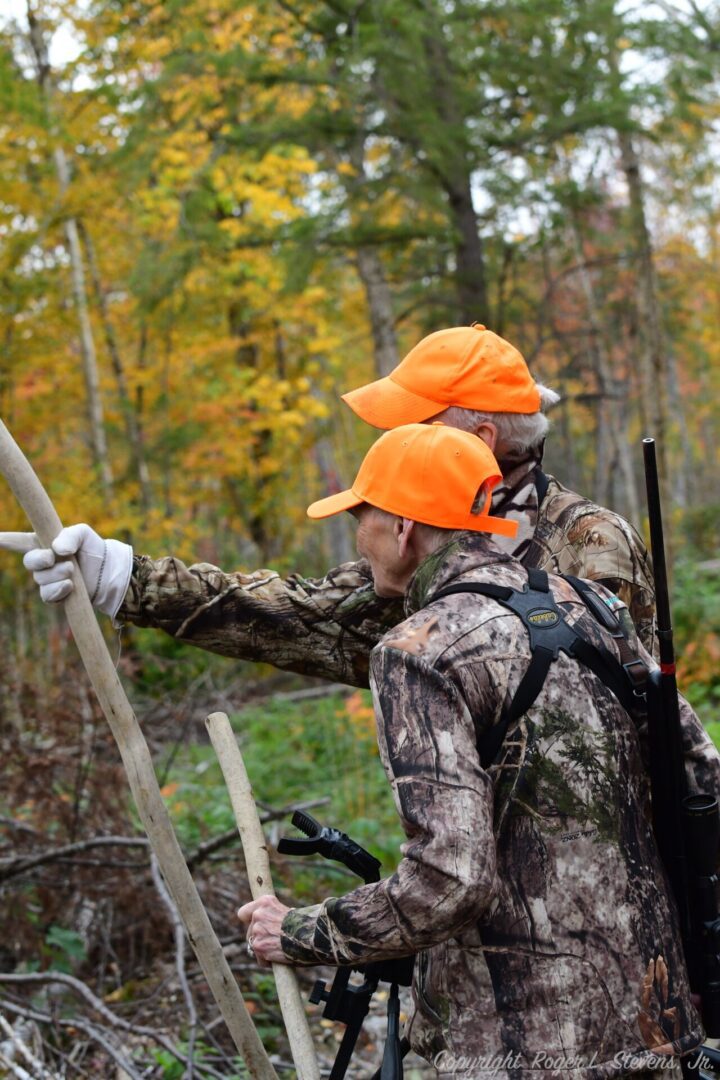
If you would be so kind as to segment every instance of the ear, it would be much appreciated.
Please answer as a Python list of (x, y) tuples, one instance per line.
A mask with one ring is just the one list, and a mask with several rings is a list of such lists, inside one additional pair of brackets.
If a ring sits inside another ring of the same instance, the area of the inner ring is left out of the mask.
[(497, 428), (491, 421), (484, 421), (475, 429), (475, 434), (487, 444), (491, 451), (495, 451), (498, 440), (498, 433)]
[(394, 523), (394, 533), (397, 540), (398, 548), (398, 554), (402, 559), (407, 555), (412, 536), (415, 525), (415, 521), (405, 518), (396, 517)]

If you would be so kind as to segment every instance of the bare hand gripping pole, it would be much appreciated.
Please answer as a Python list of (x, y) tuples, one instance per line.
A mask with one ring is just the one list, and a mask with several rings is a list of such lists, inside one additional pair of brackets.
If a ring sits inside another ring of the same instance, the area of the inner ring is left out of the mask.
[[(242, 996), (215, 934), (182, 854), (159, 789), (148, 747), (113, 665), (80, 574), (74, 573), (74, 590), (64, 602), (69, 624), (85, 667), (118, 746), (137, 808), (165, 880), (181, 915), (197, 958), (238, 1050), (254, 1080), (278, 1080), (245, 1006)], [(29, 519), (42, 545), (48, 548), (62, 527), (59, 517), (36, 475), (4, 424), (0, 420), (0, 470)]]
[[(241, 753), (227, 715), (216, 711), (207, 717), (206, 725), (227, 786), (243, 846), (249, 882), (253, 899), (274, 894), (266, 841)], [(276, 963), (272, 965), (279, 1000), (299, 1080), (319, 1080), (320, 1074), (312, 1038), (294, 971), (287, 965)]]

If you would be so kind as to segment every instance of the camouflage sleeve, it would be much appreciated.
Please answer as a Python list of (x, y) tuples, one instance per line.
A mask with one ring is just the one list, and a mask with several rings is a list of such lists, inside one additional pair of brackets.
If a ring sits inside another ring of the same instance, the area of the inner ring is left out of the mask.
[[(690, 704), (682, 694), (678, 694), (679, 702), (679, 713), (686, 777), (689, 794), (707, 793), (714, 796), (720, 800), (720, 753)], [(643, 746), (643, 753), (646, 763), (649, 764), (648, 723), (646, 719), (639, 728)], [(657, 666), (645, 650), (640, 650), (640, 655), (650, 668)]]
[(527, 565), (603, 583), (627, 604), (641, 640), (649, 652), (653, 652), (655, 594), (651, 563), (647, 550), (638, 532), (621, 516), (588, 500), (563, 486), (554, 476), (548, 476), (548, 491), (539, 510), (535, 531), (522, 561)]
[(679, 707), (688, 789), (690, 794), (704, 793), (713, 795), (720, 800), (720, 754), (689, 702), (679, 694)]
[[(720, 754), (689, 703), (683, 696), (679, 694), (679, 710), (687, 790), (689, 794), (708, 794), (720, 800)], [(640, 730), (643, 746), (643, 755), (649, 768), (649, 749), (647, 741), (647, 721)], [(716, 872), (720, 872), (720, 854), (719, 852)]]
[(402, 859), (394, 875), (376, 884), (363, 886), (340, 898), (332, 898), (315, 907), (290, 911), (283, 922), (282, 948), (293, 962), (343, 964), (374, 961), (407, 955), (446, 940), (488, 906), (495, 890), (495, 856), (492, 784), (479, 762), (472, 719), (455, 685), (420, 658), (397, 649), (382, 646), (372, 654), (371, 681), (377, 714), (379, 747), (407, 839), (402, 846)]
[[(720, 801), (720, 754), (692, 707), (682, 694), (678, 694), (679, 702), (679, 713), (683, 743), (688, 790), (689, 794), (706, 793), (714, 794)], [(611, 606), (625, 627), (626, 633), (631, 646), (636, 649), (639, 636), (634, 637), (634, 625), (628, 626), (628, 609), (611, 604)], [(642, 656), (650, 668), (654, 666), (654, 660), (645, 646)], [(643, 728), (643, 739), (647, 738), (646, 724)], [(619, 590), (614, 592), (615, 597), (619, 595)]]
[(376, 595), (367, 563), (346, 563), (319, 579), (306, 579), (294, 574), (286, 579), (269, 570), (227, 573), (205, 562), (189, 566), (172, 556), (155, 560), (145, 556), (135, 556), (130, 584), (116, 621), (160, 629), (179, 640), (225, 656), (267, 662), (282, 669), (361, 686), (368, 686), (369, 653), (385, 631), (403, 618), (402, 602), (383, 600)]
[(650, 653), (654, 650), (655, 593), (650, 559), (642, 539), (628, 523), (616, 515), (608, 513), (605, 517), (590, 515), (580, 517), (570, 529), (568, 540), (581, 554), (582, 565), (577, 576), (601, 582), (627, 605), (641, 642)]

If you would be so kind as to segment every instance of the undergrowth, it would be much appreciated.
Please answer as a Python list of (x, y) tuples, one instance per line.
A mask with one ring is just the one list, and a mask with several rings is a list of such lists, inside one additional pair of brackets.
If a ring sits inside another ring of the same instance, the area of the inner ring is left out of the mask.
[(716, 742), (720, 742), (720, 560), (708, 560), (704, 562), (680, 561), (676, 569), (672, 600), (672, 612), (679, 687), (696, 710)]
[[(377, 748), (373, 710), (369, 692), (356, 691), (348, 696), (341, 694), (298, 701), (278, 699), (245, 708), (232, 718), (256, 800), (275, 809), (292, 804), (327, 800), (310, 811), (321, 823), (340, 828), (382, 860), (384, 873), (391, 873), (398, 861), (402, 832)], [(223, 777), (213, 749), (209, 744), (189, 743), (176, 754), (163, 789), (179, 837), (184, 847), (192, 847), (234, 825), (234, 819)], [(289, 859), (281, 860), (281, 874), (300, 898), (315, 889), (319, 879), (338, 878), (331, 864), (315, 865)], [(296, 835), (288, 820), (275, 831)], [(348, 879), (346, 889), (353, 887), (353, 879)]]

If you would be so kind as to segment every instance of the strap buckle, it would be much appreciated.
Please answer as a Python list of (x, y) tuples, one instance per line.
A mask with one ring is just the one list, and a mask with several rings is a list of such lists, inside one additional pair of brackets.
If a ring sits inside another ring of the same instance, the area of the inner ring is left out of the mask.
[(622, 664), (622, 667), (631, 683), (633, 695), (639, 698), (644, 698), (646, 695), (646, 686), (648, 678), (648, 668), (644, 661), (639, 657)]

